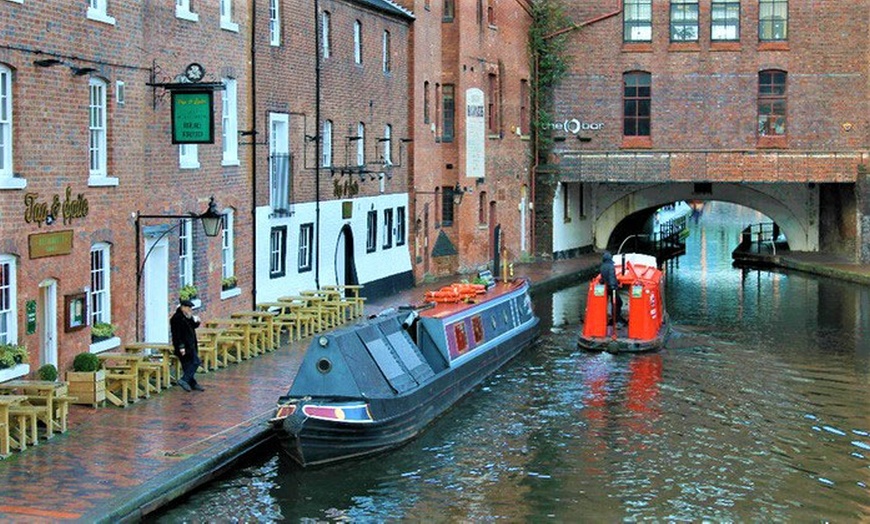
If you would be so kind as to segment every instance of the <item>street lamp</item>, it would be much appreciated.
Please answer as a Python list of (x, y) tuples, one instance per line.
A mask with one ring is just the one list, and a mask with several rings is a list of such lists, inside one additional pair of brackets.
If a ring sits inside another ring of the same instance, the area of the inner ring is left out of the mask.
[(159, 215), (151, 215), (136, 213), (135, 224), (137, 268), (136, 281), (136, 339), (140, 339), (140, 319), (139, 315), (140, 307), (141, 285), (142, 276), (146, 262), (154, 249), (160, 241), (171, 232), (181, 227), (181, 221), (163, 231), (156, 239), (140, 262), (141, 222), (142, 219), (180, 219), (201, 220), (206, 237), (217, 237), (221, 232), (224, 215), (218, 212), (213, 195), (211, 196), (205, 213), (198, 214), (191, 212), (184, 215), (163, 214)]

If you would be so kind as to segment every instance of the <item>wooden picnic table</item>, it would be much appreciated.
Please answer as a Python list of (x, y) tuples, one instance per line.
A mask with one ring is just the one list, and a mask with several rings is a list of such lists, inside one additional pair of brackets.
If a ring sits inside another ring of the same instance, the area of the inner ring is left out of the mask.
[(362, 285), (358, 285), (344, 284), (342, 285), (327, 285), (323, 286), (323, 289), (328, 290), (336, 290), (343, 294), (345, 299), (346, 299), (353, 304), (353, 318), (359, 317), (363, 316), (365, 297), (361, 297), (361, 290), (365, 287)]
[[(197, 329), (197, 335), (200, 345), (199, 350), (204, 355), (203, 366), (208, 371), (207, 361), (211, 360), (214, 368), (225, 367), (231, 362), (240, 362), (243, 358), (244, 332), (242, 328), (236, 327), (206, 327)], [(229, 347), (236, 348), (235, 354), (230, 354)]]
[(312, 294), (301, 294), (299, 295), (293, 295), (278, 297), (277, 301), (289, 304), (298, 304), (300, 307), (300, 311), (309, 313), (314, 316), (314, 330), (320, 332), (326, 330), (326, 323), (324, 309), (321, 304), (325, 299), (325, 297)]
[(238, 328), (244, 336), (243, 345), (243, 358), (249, 358), (259, 353), (259, 349), (256, 344), (252, 344), (252, 338), (260, 338), (262, 332), (258, 329), (259, 324), (256, 320), (243, 318), (220, 318), (218, 319), (212, 319), (206, 322), (206, 327), (227, 328)]
[[(140, 386), (139, 369), (141, 364), (151, 356), (140, 349), (139, 351), (126, 351), (122, 353), (102, 353), (97, 355), (107, 372), (106, 381), (106, 398), (116, 406), (125, 407), (129, 401), (138, 402), (140, 394), (146, 397), (151, 395), (146, 385), (144, 392)], [(120, 398), (110, 387), (113, 381), (121, 385)], [(132, 399), (127, 398), (125, 381), (131, 382)], [(111, 365), (110, 362), (123, 362), (119, 365)]]
[[(18, 440), (13, 438), (10, 432), (9, 408), (18, 405), (27, 400), (27, 396), (19, 395), (0, 395), (0, 457), (7, 457), (10, 453), (10, 443), (14, 444), (15, 448), (22, 449), (21, 444)], [(26, 441), (24, 445), (26, 448)]]
[(267, 349), (274, 349), (278, 346), (279, 340), (276, 333), (274, 320), (275, 320), (276, 313), (269, 311), (259, 310), (261, 311), (245, 311), (233, 313), (230, 317), (235, 318), (248, 318), (253, 319), (262, 324), (265, 324), (269, 337), (268, 345)]
[(55, 381), (33, 380), (26, 380), (20, 379), (0, 383), (0, 393), (23, 395), (26, 399), (24, 404), (39, 408), (36, 412), (37, 418), (46, 425), (46, 438), (50, 438), (56, 432), (64, 432), (66, 428), (66, 406), (61, 406), (60, 410), (56, 409), (59, 403), (66, 402), (67, 383)]
[(136, 352), (143, 351), (147, 354), (149, 350), (156, 350), (159, 354), (161, 358), (160, 362), (162, 371), (160, 378), (162, 382), (163, 388), (169, 388), (171, 385), (171, 374), (172, 360), (174, 357), (174, 346), (170, 343), (146, 342), (135, 342), (124, 344), (124, 350), (128, 352)]
[(306, 304), (301, 302), (286, 301), (282, 302), (266, 302), (256, 304), (259, 310), (275, 314), (273, 325), (276, 332), (280, 335), (280, 331), (286, 327), (290, 338), (294, 340), (294, 330), (295, 332), (295, 339), (298, 340), (309, 335), (314, 329), (314, 322), (318, 313), (315, 311), (309, 311)]

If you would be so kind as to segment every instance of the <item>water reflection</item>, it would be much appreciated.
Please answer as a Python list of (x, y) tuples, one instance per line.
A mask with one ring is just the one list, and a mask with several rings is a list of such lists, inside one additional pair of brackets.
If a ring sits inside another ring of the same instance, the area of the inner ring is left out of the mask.
[(535, 306), (545, 324), (542, 340), (408, 445), (377, 458), (302, 472), (269, 449), (236, 474), (209, 487), (158, 518), (162, 521), (472, 521), (636, 521), (857, 521), (870, 519), (870, 333), (870, 291), (865, 287), (792, 273), (744, 271), (731, 267), (730, 251), (738, 243), (742, 219), (755, 220), (748, 212), (709, 202), (688, 239), (687, 255), (667, 266), (667, 306), (676, 329), (665, 351), (643, 355), (590, 354), (577, 350), (574, 341), (585, 299), (585, 284), (536, 299)]

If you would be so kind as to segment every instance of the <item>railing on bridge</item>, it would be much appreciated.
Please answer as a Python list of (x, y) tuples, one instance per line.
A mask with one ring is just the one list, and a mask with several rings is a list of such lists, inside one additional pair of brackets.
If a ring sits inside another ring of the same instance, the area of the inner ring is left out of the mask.
[(685, 253), (685, 238), (687, 231), (687, 221), (688, 215), (681, 215), (659, 224), (658, 229), (651, 234), (640, 234), (632, 235), (623, 240), (618, 251), (619, 253), (627, 251), (652, 255), (656, 257), (658, 264), (662, 264), (666, 261)]
[(741, 242), (737, 249), (745, 253), (770, 254), (776, 256), (777, 242), (780, 235), (779, 226), (772, 222), (762, 222), (764, 223), (753, 224), (744, 229), (741, 235)]

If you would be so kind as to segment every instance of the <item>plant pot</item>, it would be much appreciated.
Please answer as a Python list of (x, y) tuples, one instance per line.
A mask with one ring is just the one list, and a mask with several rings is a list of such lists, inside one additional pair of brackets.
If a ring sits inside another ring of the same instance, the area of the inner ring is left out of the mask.
[(80, 372), (68, 371), (66, 375), (69, 395), (77, 398), (75, 404), (91, 405), (95, 408), (105, 403), (105, 370), (99, 370), (94, 372)]

